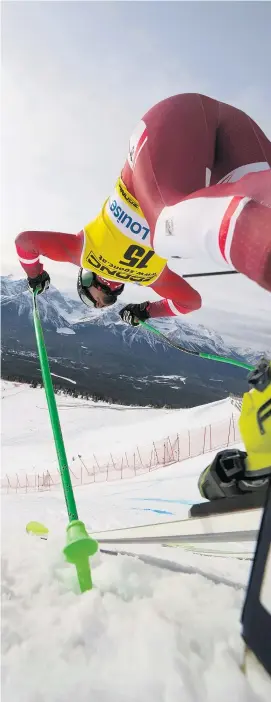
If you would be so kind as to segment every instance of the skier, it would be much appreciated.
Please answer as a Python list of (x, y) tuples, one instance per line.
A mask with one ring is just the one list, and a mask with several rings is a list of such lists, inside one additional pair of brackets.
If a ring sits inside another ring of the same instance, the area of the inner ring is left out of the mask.
[(214, 500), (227, 497), (238, 497), (245, 493), (265, 493), (270, 484), (271, 474), (271, 362), (263, 357), (258, 363), (254, 370), (249, 373), (248, 380), (251, 389), (244, 394), (239, 422), (240, 432), (246, 451), (235, 448), (220, 450), (215, 458), (200, 475), (198, 485), (201, 496), (209, 500)]
[(40, 231), (24, 231), (16, 237), (16, 247), (19, 259), (27, 275), (30, 288), (41, 287), (41, 292), (49, 286), (50, 278), (38, 259), (40, 255), (59, 261), (72, 263), (80, 267), (77, 287), (80, 298), (86, 304), (100, 309), (114, 303), (123, 290), (126, 281), (153, 288), (163, 299), (156, 302), (126, 305), (119, 313), (127, 324), (135, 325), (149, 318), (182, 315), (201, 308), (201, 294), (169, 268), (173, 259), (191, 259), (208, 254), (215, 264), (237, 270), (266, 290), (271, 291), (271, 143), (259, 127), (248, 115), (232, 106), (204, 95), (189, 93), (170, 97), (158, 103), (146, 113), (135, 129), (130, 139), (127, 159), (111, 196), (106, 200), (99, 215), (77, 234)]

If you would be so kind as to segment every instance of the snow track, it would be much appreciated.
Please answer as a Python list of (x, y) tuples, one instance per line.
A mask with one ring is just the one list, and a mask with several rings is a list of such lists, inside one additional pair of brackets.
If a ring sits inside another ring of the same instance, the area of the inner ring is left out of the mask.
[(139, 560), (148, 565), (154, 566), (168, 571), (195, 575), (199, 575), (216, 584), (222, 584), (239, 589), (245, 589), (245, 584), (226, 578), (221, 575), (217, 575), (209, 573), (202, 568), (190, 565), (184, 565), (168, 559), (145, 555), (139, 553), (137, 554), (122, 550), (115, 551), (101, 548), (99, 552), (109, 555), (116, 555), (127, 556), (139, 559)]

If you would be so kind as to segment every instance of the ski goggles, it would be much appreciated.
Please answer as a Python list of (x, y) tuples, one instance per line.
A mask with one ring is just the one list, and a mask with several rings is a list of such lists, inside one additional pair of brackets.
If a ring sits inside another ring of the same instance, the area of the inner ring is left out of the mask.
[(77, 282), (77, 291), (80, 298), (82, 302), (91, 308), (95, 308), (95, 301), (92, 297), (87, 288), (91, 286), (93, 283), (94, 278), (94, 274), (90, 271), (85, 270), (80, 268), (79, 270)]
[(97, 283), (96, 275), (90, 270), (80, 268), (79, 271), (77, 285), (77, 291), (80, 298), (88, 307), (92, 308), (96, 308), (96, 300), (92, 296), (89, 289), (92, 285), (103, 292), (103, 301), (105, 306), (109, 306), (115, 303), (117, 299), (117, 295), (111, 291), (106, 285), (103, 285), (99, 280)]

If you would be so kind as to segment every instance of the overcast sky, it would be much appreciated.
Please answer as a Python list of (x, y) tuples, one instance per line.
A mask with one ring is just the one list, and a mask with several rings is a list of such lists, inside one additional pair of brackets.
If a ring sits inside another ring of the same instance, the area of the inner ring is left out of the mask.
[[(247, 111), (271, 139), (270, 41), (271, 9), (270, 2), (27, 2), (2, 2), (2, 124), (3, 158), (2, 272), (20, 273), (14, 247), (16, 233), (26, 228), (59, 230), (77, 233), (96, 214), (111, 191), (125, 159), (129, 137), (134, 127), (146, 110), (159, 100), (176, 93), (197, 91), (235, 105)], [(270, 295), (238, 276), (232, 276), (230, 290), (258, 309), (271, 311)], [(45, 263), (57, 287), (72, 288), (76, 279), (76, 268), (69, 264)], [(229, 287), (221, 283), (223, 289), (227, 300)], [(135, 294), (142, 299), (138, 287)]]

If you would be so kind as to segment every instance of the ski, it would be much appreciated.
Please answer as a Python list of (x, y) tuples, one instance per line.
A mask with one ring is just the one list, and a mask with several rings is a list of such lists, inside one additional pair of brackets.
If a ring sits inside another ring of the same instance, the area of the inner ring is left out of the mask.
[[(258, 533), (262, 510), (264, 503), (264, 495), (259, 493), (249, 494), (235, 498), (229, 498), (196, 504), (191, 507), (189, 515), (185, 519), (131, 527), (97, 532), (92, 536), (101, 544), (120, 546), (124, 544), (155, 544), (196, 548), (200, 551), (209, 550), (225, 551), (225, 544), (242, 544), (242, 551), (244, 542), (248, 544), (255, 543)], [(26, 526), (26, 531), (44, 539), (48, 538), (48, 529), (43, 525), (36, 522), (31, 522)]]
[(190, 509), (189, 514), (189, 518), (205, 517), (217, 514), (225, 514), (231, 512), (248, 510), (260, 508), (264, 506), (267, 492), (266, 486), (263, 490), (260, 490), (255, 493), (250, 493), (229, 498), (223, 498), (194, 504)]

